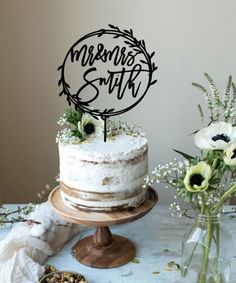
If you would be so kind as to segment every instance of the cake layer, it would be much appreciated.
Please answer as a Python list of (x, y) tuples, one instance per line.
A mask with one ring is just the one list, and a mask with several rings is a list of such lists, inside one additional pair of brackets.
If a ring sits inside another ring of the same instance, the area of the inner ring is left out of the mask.
[(112, 193), (111, 198), (107, 199), (107, 198), (104, 199), (101, 194), (99, 198), (95, 199), (96, 198), (83, 199), (81, 198), (71, 197), (71, 194), (67, 194), (61, 189), (60, 193), (63, 201), (65, 205), (73, 209), (77, 209), (95, 211), (118, 211), (126, 209), (128, 209), (136, 207), (140, 205), (145, 201), (146, 195), (146, 188), (145, 190), (143, 189), (137, 190), (135, 195), (131, 196), (126, 195), (125, 192), (122, 196), (121, 193), (117, 199), (117, 194), (113, 194)]
[(136, 137), (120, 134), (114, 140), (105, 142), (102, 140), (94, 140), (74, 145), (59, 144), (60, 166), (60, 177), (62, 198), (71, 205), (98, 210), (102, 209), (109, 210), (119, 207), (134, 207), (144, 201), (145, 196), (145, 192), (142, 188), (143, 182), (148, 170), (148, 150), (146, 138), (140, 136)]

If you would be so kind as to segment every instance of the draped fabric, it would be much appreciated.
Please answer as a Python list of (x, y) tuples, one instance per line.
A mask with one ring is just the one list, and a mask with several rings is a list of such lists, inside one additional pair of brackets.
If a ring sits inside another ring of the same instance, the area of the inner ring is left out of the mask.
[(44, 267), (42, 265), (48, 256), (52, 256), (70, 239), (77, 233), (85, 229), (85, 226), (68, 224), (57, 215), (51, 208), (47, 202), (45, 202), (37, 206), (35, 210), (27, 217), (35, 221), (40, 222), (40, 224), (34, 224), (30, 225), (25, 223), (18, 223), (14, 225), (8, 235), (0, 243), (0, 282), (15, 283), (38, 283), (44, 271)]

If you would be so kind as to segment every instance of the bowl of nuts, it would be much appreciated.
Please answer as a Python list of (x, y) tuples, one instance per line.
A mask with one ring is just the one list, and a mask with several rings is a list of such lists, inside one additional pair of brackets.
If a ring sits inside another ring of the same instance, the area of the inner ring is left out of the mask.
[(82, 274), (74, 272), (62, 271), (57, 271), (49, 273), (41, 278), (40, 283), (88, 283), (84, 276)]

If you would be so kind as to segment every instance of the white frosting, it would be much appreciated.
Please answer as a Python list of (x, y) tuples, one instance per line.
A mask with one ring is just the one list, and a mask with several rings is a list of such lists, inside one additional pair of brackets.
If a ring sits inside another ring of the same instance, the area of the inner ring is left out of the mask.
[(109, 162), (120, 160), (128, 160), (133, 158), (137, 156), (137, 153), (142, 152), (147, 146), (147, 139), (144, 137), (139, 137), (141, 136), (136, 137), (130, 136), (123, 133), (117, 136), (112, 140), (105, 142), (101, 139), (96, 139), (78, 144), (65, 145), (63, 144), (60, 145), (60, 154), (64, 152), (61, 151), (66, 150), (67, 152), (71, 151), (72, 154), (76, 152), (76, 157), (78, 156), (80, 160), (100, 162), (108, 161)]
[[(60, 181), (69, 187), (82, 192), (83, 198), (77, 199), (62, 192), (63, 199), (65, 197), (72, 202), (81, 205), (94, 208), (109, 208), (119, 206), (135, 206), (144, 199), (143, 191), (140, 192), (145, 175), (146, 176), (148, 167), (147, 144), (146, 138), (140, 136), (136, 137), (129, 136), (124, 134), (120, 134), (112, 141), (94, 140), (75, 145), (59, 144), (60, 166)], [(98, 193), (100, 194), (97, 200), (91, 200), (91, 193)], [(108, 194), (112, 194), (111, 198), (103, 199), (101, 194)], [(120, 198), (121, 194), (124, 194), (124, 198)], [(119, 196), (116, 200), (116, 192)], [(126, 194), (129, 198), (125, 198)]]

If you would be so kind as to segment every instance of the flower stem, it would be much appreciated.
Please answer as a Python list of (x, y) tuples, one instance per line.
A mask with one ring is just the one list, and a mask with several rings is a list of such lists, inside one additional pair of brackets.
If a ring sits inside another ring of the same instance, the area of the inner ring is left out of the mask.
[(207, 226), (206, 241), (204, 246), (203, 247), (203, 260), (202, 269), (199, 275), (198, 283), (206, 283), (206, 278), (208, 267), (209, 260), (209, 256), (212, 239), (212, 225), (210, 217), (210, 212), (209, 207), (206, 207), (207, 221)]
[(213, 170), (213, 173), (216, 168), (219, 158), (217, 158), (219, 157), (215, 158), (211, 167), (212, 167), (212, 172)]
[[(193, 257), (195, 253), (195, 251), (199, 243), (197, 241), (194, 246), (190, 256), (189, 256), (187, 261), (182, 264), (183, 266), (181, 272), (182, 277), (186, 277), (188, 270), (192, 261)], [(206, 206), (205, 203), (205, 196), (206, 195), (202, 194), (202, 199), (201, 210), (201, 214), (203, 214), (204, 216)], [(200, 223), (199, 225), (199, 220), (197, 220), (195, 224), (195, 227), (199, 227)]]
[[(199, 243), (197, 242), (196, 242), (191, 253), (191, 254), (186, 262), (187, 263), (183, 262), (181, 272), (182, 277), (185, 277), (186, 276), (190, 265), (192, 261), (192, 259), (195, 253), (195, 251)], [(197, 219), (195, 226), (195, 227), (199, 227), (199, 222)]]
[(216, 236), (216, 256), (217, 264), (217, 268), (216, 283), (221, 283), (222, 281), (222, 279), (220, 269), (220, 261), (219, 263), (220, 256), (219, 252), (220, 242), (219, 230), (219, 226), (218, 222), (215, 226)]
[(234, 193), (236, 192), (236, 184), (234, 184), (231, 188), (226, 191), (221, 197), (218, 203), (213, 210), (213, 213), (217, 215), (218, 214), (220, 209), (223, 205), (226, 200)]
[(201, 214), (205, 214), (205, 206), (206, 208), (205, 201), (205, 196), (203, 192), (201, 195), (201, 199), (202, 197), (201, 202), (202, 200), (201, 208)]

